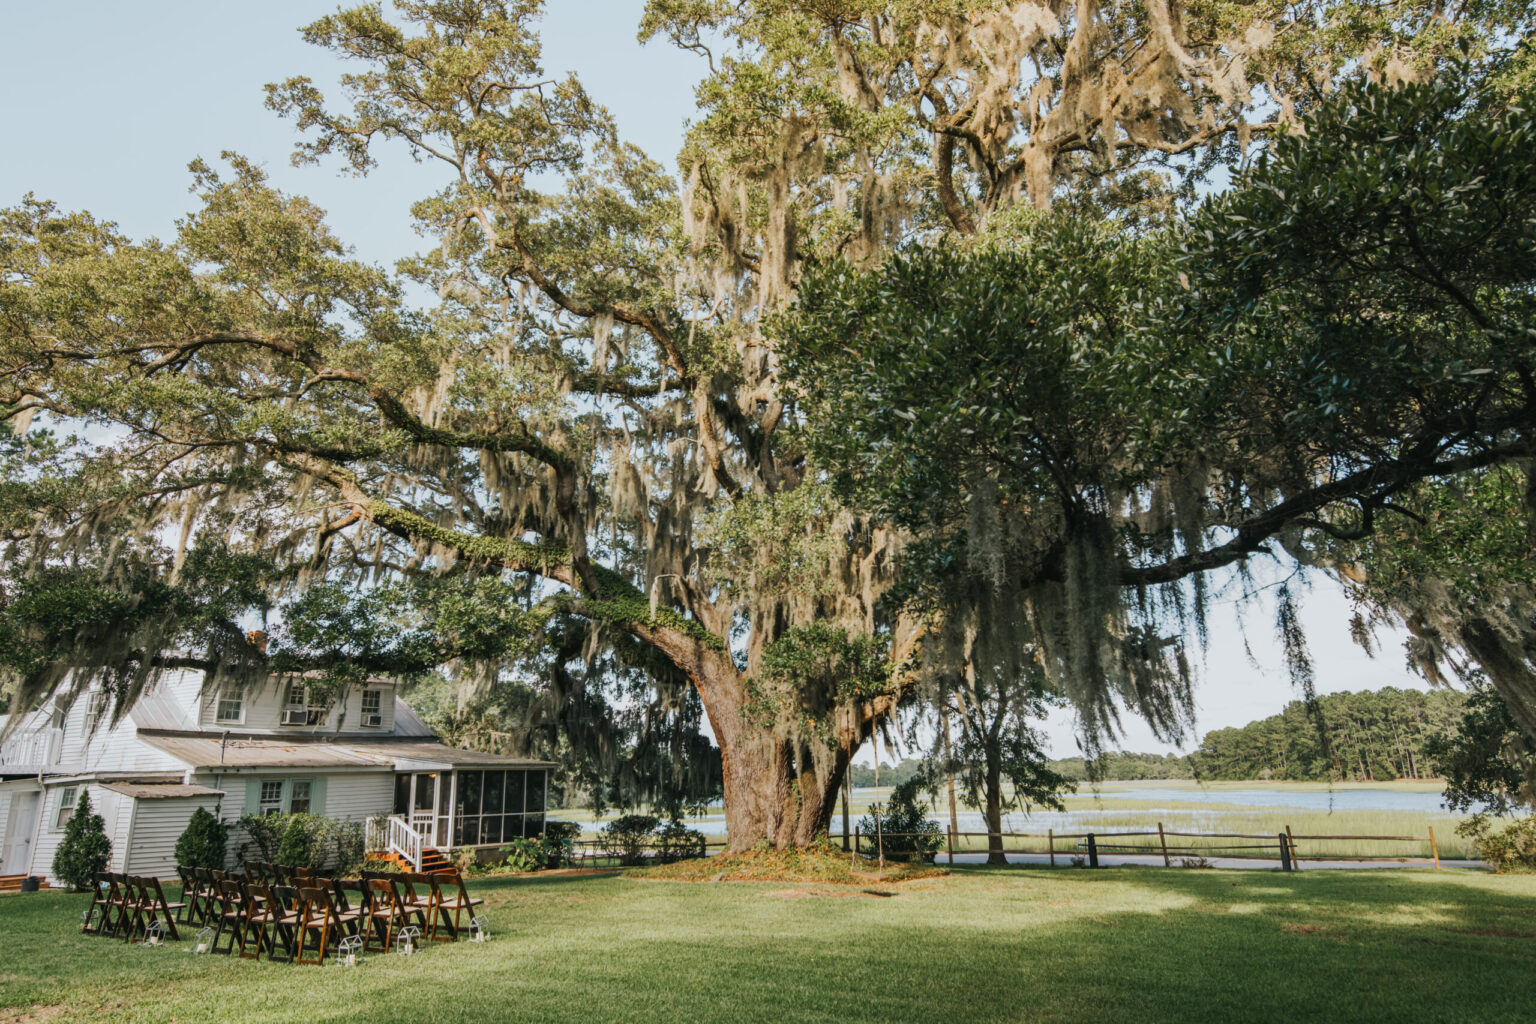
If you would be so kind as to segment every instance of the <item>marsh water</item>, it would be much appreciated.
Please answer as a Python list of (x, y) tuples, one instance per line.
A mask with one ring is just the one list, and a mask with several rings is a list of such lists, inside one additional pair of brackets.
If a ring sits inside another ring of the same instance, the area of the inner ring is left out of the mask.
[[(1439, 819), (1448, 816), (1438, 789), (1401, 789), (1384, 785), (1340, 784), (1331, 788), (1256, 784), (1250, 787), (1207, 786), (1196, 783), (1104, 783), (1097, 786), (1082, 784), (1064, 811), (1036, 809), (1006, 813), (1003, 820), (1004, 831), (1031, 833), (1074, 831), (1099, 826), (1111, 831), (1153, 827), (1161, 820), (1171, 828), (1217, 829), (1237, 816), (1274, 818), (1278, 829), (1288, 815), (1339, 815), (1343, 818), (1385, 813)], [(712, 807), (706, 814), (686, 819), (689, 826), (710, 835), (725, 834), (725, 815)], [(888, 797), (889, 789), (855, 788), (851, 810), (854, 825), (872, 801)], [(978, 810), (961, 808), (956, 815), (960, 832), (978, 832), (986, 829), (983, 816)], [(586, 830), (598, 830), (604, 822), (575, 810), (557, 815), (562, 820), (575, 820)], [(948, 813), (942, 803), (931, 809), (929, 817), (948, 828)], [(841, 805), (833, 817), (833, 833), (841, 834)]]

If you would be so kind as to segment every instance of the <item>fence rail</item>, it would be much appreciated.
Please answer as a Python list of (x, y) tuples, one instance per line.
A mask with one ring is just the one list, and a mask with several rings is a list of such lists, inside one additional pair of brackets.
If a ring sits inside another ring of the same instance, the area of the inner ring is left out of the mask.
[[(889, 850), (887, 840), (916, 839), (938, 840), (942, 845), (931, 853), (946, 852), (951, 864), (959, 842), (979, 838), (985, 841), (978, 849), (963, 849), (958, 852), (995, 852), (1004, 855), (1046, 855), (1054, 867), (1058, 853), (1074, 857), (1073, 850), (1082, 850), (1090, 866), (1099, 867), (1098, 854), (1102, 851), (1163, 856), (1164, 866), (1171, 866), (1173, 854), (1220, 854), (1240, 851), (1275, 851), (1272, 858), (1241, 852), (1237, 856), (1278, 860), (1285, 871), (1299, 870), (1302, 861), (1346, 860), (1361, 861), (1407, 859), (1399, 853), (1341, 855), (1314, 849), (1304, 856), (1297, 842), (1408, 842), (1427, 845), (1433, 865), (1439, 871), (1440, 857), (1432, 826), (1424, 835), (1404, 835), (1294, 834), (1288, 825), (1281, 831), (1266, 834), (1190, 832), (1167, 830), (1160, 821), (1155, 831), (1129, 831), (1058, 833), (1051, 829), (1043, 833), (949, 831), (938, 833), (862, 833), (856, 828), (851, 837), (851, 853), (860, 854), (867, 852), (883, 861)], [(1046, 842), (1010, 848), (1007, 843), (1033, 839)], [(1169, 844), (1169, 839), (1201, 839), (1203, 843)], [(894, 848), (906, 851), (912, 844), (897, 843)], [(1121, 840), (1146, 839), (1145, 843), (1126, 843)], [(1252, 842), (1210, 842), (1221, 840), (1247, 840)]]

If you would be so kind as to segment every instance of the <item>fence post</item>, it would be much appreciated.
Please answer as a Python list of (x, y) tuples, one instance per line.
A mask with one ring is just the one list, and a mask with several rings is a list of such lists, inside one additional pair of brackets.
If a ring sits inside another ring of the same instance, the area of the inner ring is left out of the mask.
[(853, 848), (850, 857), (850, 868), (856, 866), (857, 858), (859, 854), (859, 831), (856, 826), (853, 832)]
[(1278, 840), (1282, 870), (1289, 873), (1292, 869), (1292, 864), (1288, 840), (1288, 836), (1284, 833), (1278, 833)]
[(1170, 858), (1167, 849), (1163, 823), (1158, 821), (1158, 831), (1162, 853), (1165, 865), (1165, 868), (1171, 866)]
[(1287, 824), (1285, 828), (1287, 840), (1288, 847), (1289, 845), (1292, 864), (1292, 871), (1300, 871), (1300, 859), (1297, 853), (1291, 827)]
[(1438, 854), (1438, 850), (1434, 834), (1433, 827), (1429, 826), (1428, 830), (1430, 843), (1436, 871), (1440, 870), (1440, 859)]
[(1094, 868), (1099, 868), (1096, 838), (1093, 833), (1088, 833), (1086, 837), (1089, 860), (1089, 867)]
[(1054, 840), (1054, 833), (1053, 828), (1048, 828), (1048, 844), (1050, 861), (1050, 865), (1054, 867), (1056, 863), (1055, 859)]

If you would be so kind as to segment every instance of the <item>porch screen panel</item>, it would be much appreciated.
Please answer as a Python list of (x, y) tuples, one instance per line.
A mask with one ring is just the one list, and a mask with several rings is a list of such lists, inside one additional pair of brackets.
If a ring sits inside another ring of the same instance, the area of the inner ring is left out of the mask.
[(482, 792), (482, 814), (480, 826), (480, 843), (487, 844), (499, 843), (503, 841), (503, 819), (502, 815), (505, 773), (501, 771), (485, 771)]
[(462, 771), (457, 774), (457, 800), (454, 845), (473, 845), (479, 842), (479, 821), (483, 773), (478, 771)]
[(526, 835), (523, 819), (523, 814), (525, 803), (525, 771), (507, 771), (506, 776), (506, 834), (508, 838)]
[(397, 774), (395, 780), (394, 813), (399, 814), (408, 814), (410, 810), (410, 794), (411, 776), (407, 774)]
[(545, 770), (533, 770), (526, 773), (526, 809), (524, 825), (526, 835), (538, 835), (544, 832), (545, 791)]
[(437, 780), (438, 794), (437, 806), (438, 812), (436, 835), (439, 841), (445, 841), (449, 834), (452, 810), (452, 784), (453, 772), (445, 771), (440, 773)]

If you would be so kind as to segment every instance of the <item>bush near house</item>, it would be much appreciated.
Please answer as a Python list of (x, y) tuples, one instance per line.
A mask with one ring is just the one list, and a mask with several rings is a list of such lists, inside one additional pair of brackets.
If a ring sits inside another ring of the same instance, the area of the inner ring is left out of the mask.
[(702, 833), (687, 827), (676, 817), (664, 825), (656, 815), (632, 814), (619, 817), (600, 830), (599, 835), (604, 842), (608, 853), (618, 858), (624, 866), (635, 866), (646, 860), (647, 850), (652, 854), (652, 860), (663, 863), (705, 856), (705, 840)]
[(906, 858), (916, 861), (931, 861), (942, 842), (939, 824), (928, 819), (925, 805), (917, 798), (922, 779), (914, 778), (895, 786), (887, 805), (871, 804), (871, 815), (861, 818), (857, 827), (863, 837), (879, 840), (886, 858)]
[(52, 864), (52, 873), (75, 891), (86, 890), (93, 882), (94, 876), (106, 870), (111, 854), (111, 844), (105, 832), (104, 819), (93, 811), (87, 790), (83, 786), (75, 810), (66, 825), (63, 839), (55, 853)]
[(263, 861), (291, 867), (305, 867), (317, 872), (323, 870), (343, 875), (353, 872), (364, 862), (364, 830), (361, 823), (327, 818), (323, 816), (300, 812), (291, 814), (242, 815), (238, 824), (248, 838), (239, 851), (242, 859), (253, 849)]
[(178, 839), (175, 849), (176, 863), (181, 866), (214, 869), (223, 869), (226, 863), (228, 836), (228, 827), (207, 810), (199, 806), (193, 813), (186, 828)]

